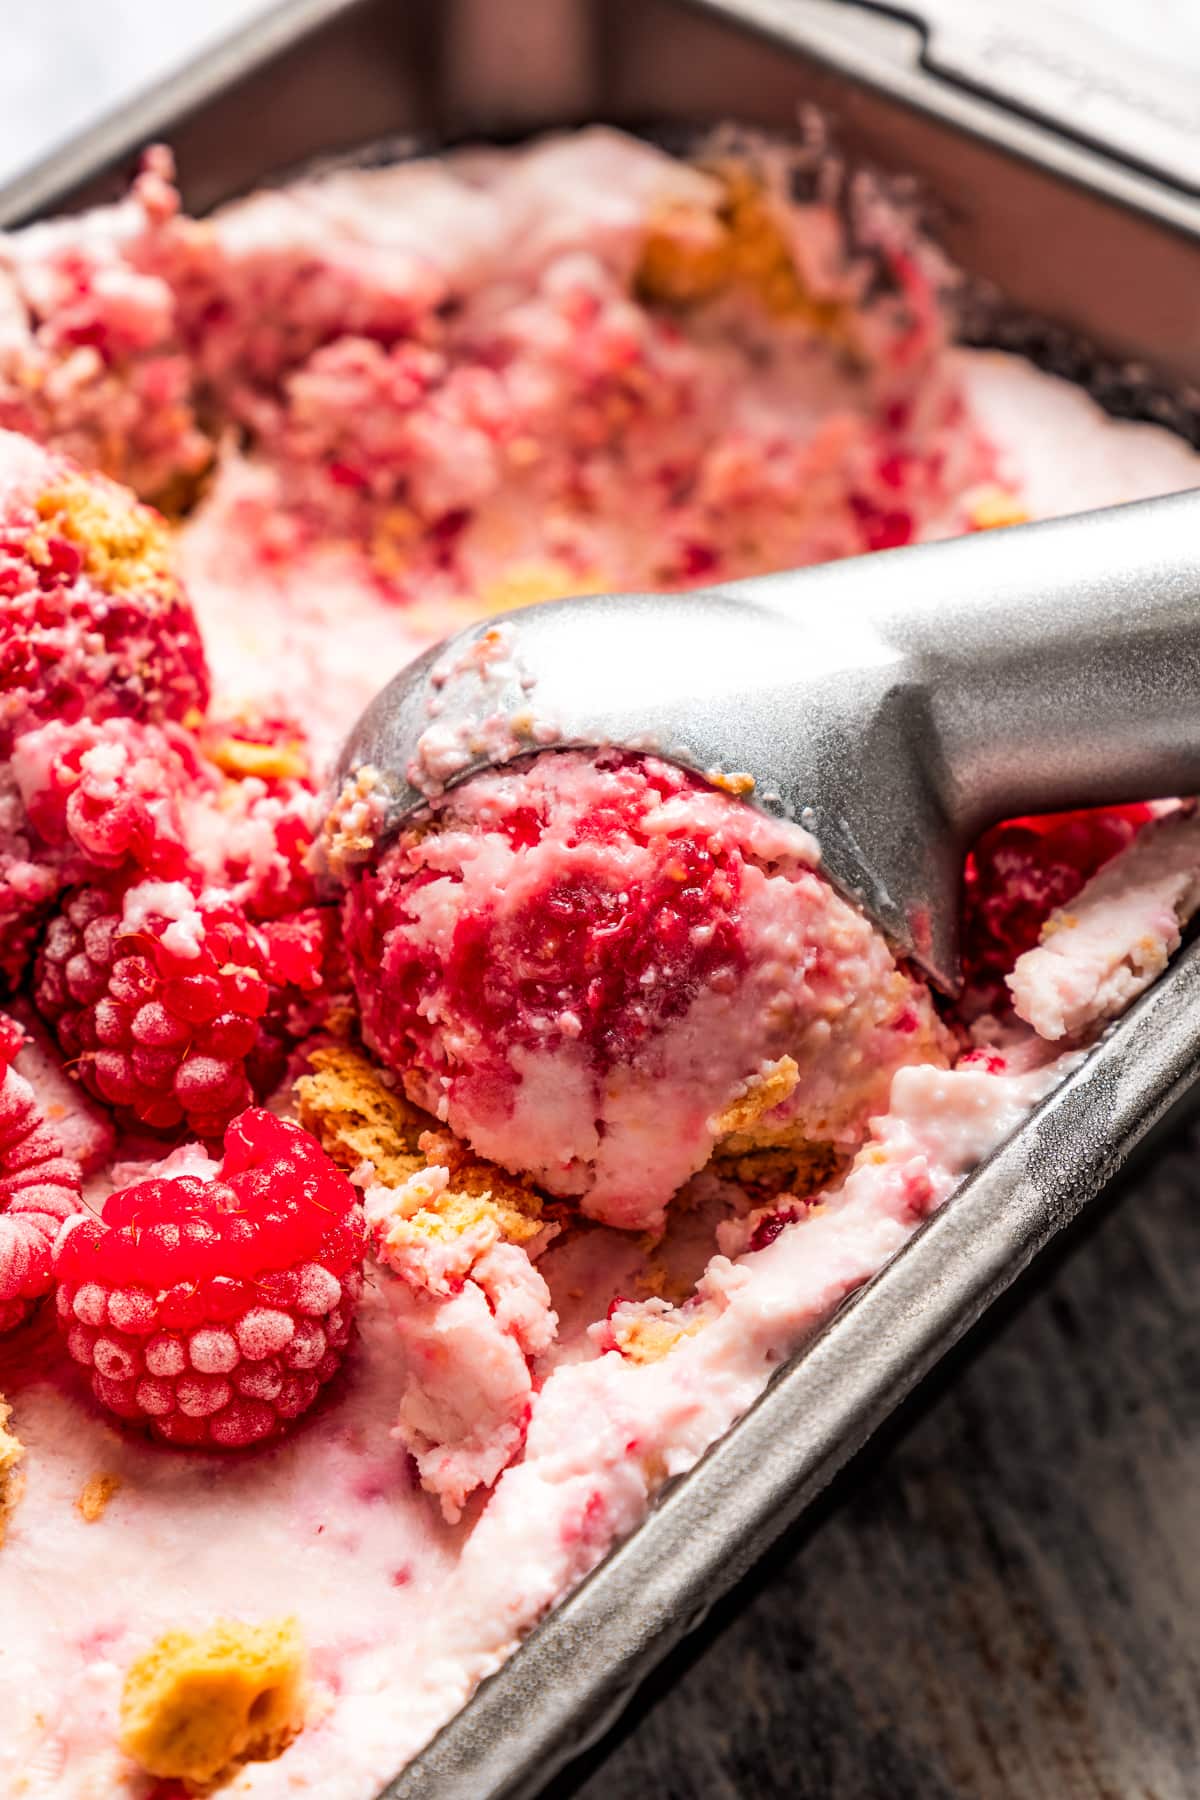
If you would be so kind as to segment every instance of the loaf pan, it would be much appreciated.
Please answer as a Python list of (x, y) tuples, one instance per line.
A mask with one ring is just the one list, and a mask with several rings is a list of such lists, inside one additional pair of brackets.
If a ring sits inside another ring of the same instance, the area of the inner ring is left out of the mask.
[[(1110, 410), (1158, 419), (1200, 440), (1200, 337), (1194, 329), (1200, 253), (1194, 134), (1136, 60), (1080, 33), (1069, 55), (1041, 38), (1041, 9), (1006, 5), (999, 55), (977, 10), (930, 4), (921, 18), (823, 0), (297, 0), (279, 7), (0, 190), (0, 223), (12, 224), (112, 197), (125, 185), (137, 149), (159, 136), (174, 145), (186, 205), (200, 212), (292, 167), (351, 152), (370, 138), (427, 146), (592, 121), (685, 132), (725, 119), (787, 130), (807, 103), (827, 112), (849, 157), (915, 174), (928, 198), (943, 243), (969, 277), (968, 336), (1016, 348), (1085, 383)], [(661, 1498), (648, 1520), (550, 1615), (380, 1800), (511, 1800), (532, 1795), (611, 1724), (642, 1678), (734, 1583), (1046, 1243), (1093, 1200), (1148, 1131), (1192, 1094), (1200, 1064), (1200, 945), (1190, 947), (1045, 1104), (967, 1181), (943, 1210), (782, 1369), (751, 1411)], [(1069, 77), (1072, 115), (1053, 117), (1056, 89)]]

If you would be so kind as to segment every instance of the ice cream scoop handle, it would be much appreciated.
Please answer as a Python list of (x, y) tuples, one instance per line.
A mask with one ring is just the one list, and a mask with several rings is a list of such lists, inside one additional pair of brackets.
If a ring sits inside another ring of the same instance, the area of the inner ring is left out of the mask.
[(802, 618), (833, 618), (844, 642), (852, 615), (859, 617), (858, 648), (863, 661), (883, 671), (892, 699), (906, 707), (912, 744), (956, 836), (967, 837), (996, 816), (1200, 791), (1200, 490), (973, 538), (969, 537), (743, 584), (740, 591), (783, 605), (794, 617), (800, 596), (786, 591), (796, 580), (804, 583)]

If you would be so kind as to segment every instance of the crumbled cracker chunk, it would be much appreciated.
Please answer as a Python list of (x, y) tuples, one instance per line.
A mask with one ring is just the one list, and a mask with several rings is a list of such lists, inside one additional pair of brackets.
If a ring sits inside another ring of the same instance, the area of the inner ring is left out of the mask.
[(388, 1085), (385, 1075), (364, 1053), (346, 1044), (316, 1049), (309, 1058), (310, 1073), (298, 1079), (295, 1090), (300, 1120), (339, 1166), (351, 1172), (368, 1162), (380, 1187), (400, 1188), (428, 1169), (445, 1169), (447, 1182), (411, 1185), (412, 1206), (404, 1220), (404, 1234), (442, 1238), (460, 1235), (487, 1217), (507, 1242), (527, 1244), (546, 1231), (542, 1198), (532, 1187), (476, 1156), (464, 1143)]
[(689, 1316), (664, 1304), (661, 1311), (653, 1310), (655, 1303), (651, 1302), (640, 1308), (618, 1308), (609, 1323), (615, 1345), (626, 1359), (637, 1364), (648, 1364), (661, 1360), (680, 1342), (697, 1334), (708, 1321), (708, 1314), (699, 1311)]
[(102, 1517), (112, 1499), (123, 1485), (120, 1476), (110, 1472), (100, 1472), (88, 1478), (84, 1484), (76, 1501), (76, 1509), (87, 1523), (94, 1523)]
[(802, 322), (816, 334), (846, 346), (852, 340), (855, 322), (852, 305), (841, 296), (815, 294), (797, 264), (780, 211), (753, 172), (735, 161), (712, 169), (723, 189), (713, 211), (689, 202), (672, 202), (658, 211), (646, 235), (634, 280), (635, 292), (646, 302), (682, 309), (702, 305), (733, 289), (754, 293), (772, 316)]
[(17, 1469), (24, 1454), (24, 1447), (14, 1432), (10, 1430), (11, 1409), (0, 1396), (0, 1546), (4, 1541), (7, 1519), (19, 1496), (23, 1478)]
[(773, 1063), (766, 1064), (744, 1084), (743, 1090), (714, 1121), (714, 1131), (719, 1140), (733, 1140), (739, 1148), (755, 1148), (750, 1134), (764, 1116), (788, 1099), (797, 1085), (799, 1074), (798, 1065), (792, 1057), (785, 1055)]
[(33, 533), (26, 548), (34, 562), (47, 559), (46, 532), (68, 538), (82, 553), (86, 570), (107, 591), (117, 594), (145, 591), (172, 592), (175, 586), (170, 535), (162, 518), (148, 506), (126, 503), (121, 491), (82, 477), (68, 480), (38, 496), (36, 511), (46, 530)]
[(213, 1786), (246, 1762), (272, 1760), (286, 1748), (303, 1724), (305, 1653), (298, 1621), (292, 1618), (256, 1625), (222, 1620), (203, 1633), (169, 1632), (129, 1668), (119, 1709), (121, 1750), (152, 1776), (177, 1779), (201, 1789)]
[(829, 1187), (840, 1177), (849, 1161), (848, 1154), (830, 1143), (800, 1139), (789, 1145), (764, 1145), (751, 1149), (721, 1146), (714, 1159), (714, 1168), (721, 1177), (756, 1192), (774, 1195), (786, 1192), (803, 1197)]
[(369, 1162), (379, 1184), (397, 1187), (427, 1164), (417, 1145), (431, 1123), (430, 1117), (388, 1085), (381, 1070), (362, 1052), (349, 1045), (336, 1044), (314, 1050), (309, 1057), (309, 1073), (297, 1079), (294, 1090), (301, 1124), (316, 1137), (337, 1166), (350, 1172)]

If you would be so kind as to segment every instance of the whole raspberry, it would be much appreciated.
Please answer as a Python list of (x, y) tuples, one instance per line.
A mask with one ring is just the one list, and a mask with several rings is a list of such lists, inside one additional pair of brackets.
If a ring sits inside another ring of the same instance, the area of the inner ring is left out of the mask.
[(154, 720), (181, 718), (208, 703), (208, 675), (196, 620), (171, 567), (169, 536), (161, 518), (107, 478), (81, 472), (71, 461), (10, 433), (0, 432), (0, 752), (6, 752), (20, 732), (45, 720), (125, 716)]
[(169, 880), (183, 875), (191, 859), (185, 840), (184, 809), (208, 799), (215, 806), (219, 784), (215, 772), (202, 761), (194, 735), (176, 724), (156, 725), (124, 717), (96, 722), (87, 718), (69, 724), (57, 719), (21, 735), (14, 748), (12, 762), (29, 829), (51, 854), (61, 856), (72, 869), (73, 880), (132, 862), (146, 874)]
[(1153, 813), (1145, 804), (1012, 820), (996, 825), (982, 836), (967, 859), (964, 876), (964, 969), (969, 983), (985, 998), (993, 994), (997, 1003), (1006, 1003), (1002, 982), (1021, 954), (1037, 945), (1042, 927), (1053, 910), (1070, 902), (1100, 866), (1129, 844)]
[(60, 1237), (54, 1260), (58, 1310), (70, 1356), (88, 1372), (100, 1404), (124, 1419), (146, 1421), (156, 1435), (180, 1445), (238, 1448), (275, 1436), (309, 1407), (340, 1364), (361, 1290), (365, 1227), (357, 1193), (306, 1131), (261, 1109), (248, 1109), (227, 1128), (220, 1165), (193, 1146), (173, 1154), (159, 1174), (109, 1196), (100, 1219), (87, 1213)]
[(60, 1227), (81, 1205), (81, 1176), (78, 1164), (64, 1154), (60, 1140), (45, 1119), (32, 1087), (11, 1065), (24, 1037), (20, 1027), (5, 1015), (0, 1015), (0, 1332), (7, 1332), (23, 1322), (39, 1298), (52, 1287), (51, 1252)]
[(93, 886), (73, 890), (47, 928), (35, 969), (34, 1000), (88, 1090), (136, 1123), (160, 1132), (185, 1128), (199, 1137), (218, 1138), (231, 1118), (278, 1081), (286, 1056), (290, 1005), (311, 999), (323, 989), (327, 934), (324, 915), (314, 911), (276, 924), (254, 925), (236, 903), (217, 891), (198, 891), (186, 882), (139, 881), (125, 888)]
[[(320, 802), (304, 727), (283, 715), (244, 713), (209, 717), (200, 736), (204, 754), (224, 778), (217, 798), (216, 830), (209, 835), (219, 858), (209, 856), (210, 877), (229, 887), (253, 919), (279, 918), (314, 904), (315, 884), (310, 861)], [(199, 819), (193, 821), (193, 839), (199, 842)]]
[(46, 852), (31, 829), (11, 765), (0, 765), (0, 989), (12, 993), (19, 987), (31, 959), (37, 936), (63, 882), (56, 857)]

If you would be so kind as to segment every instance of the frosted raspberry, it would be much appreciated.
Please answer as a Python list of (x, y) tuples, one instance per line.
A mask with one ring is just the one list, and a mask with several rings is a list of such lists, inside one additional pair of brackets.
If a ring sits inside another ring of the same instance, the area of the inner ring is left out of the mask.
[(129, 861), (149, 875), (174, 880), (184, 873), (191, 859), (185, 843), (184, 802), (217, 795), (216, 774), (202, 762), (194, 736), (176, 724), (157, 725), (123, 717), (97, 722), (85, 718), (70, 724), (55, 720), (22, 735), (13, 751), (13, 766), (30, 828), (49, 850), (71, 856), (94, 869), (114, 869)]
[(1070, 902), (1102, 864), (1128, 845), (1153, 814), (1145, 804), (1004, 821), (984, 834), (967, 859), (964, 878), (964, 968), (968, 981), (979, 990), (996, 990), (996, 999), (1003, 999), (1002, 981), (1021, 954), (1038, 943), (1042, 927), (1053, 910)]
[(208, 677), (196, 619), (171, 567), (169, 538), (163, 520), (117, 485), (15, 435), (0, 432), (0, 751), (7, 751), (18, 733), (41, 721), (124, 716), (155, 720), (181, 717), (208, 702)]
[(0, 765), (0, 985), (10, 993), (18, 987), (30, 962), (38, 933), (63, 883), (56, 859), (45, 851), (30, 830), (22, 800), (11, 765)]
[(89, 886), (73, 890), (48, 926), (36, 964), (34, 1000), (87, 1089), (133, 1121), (158, 1132), (185, 1129), (201, 1137), (218, 1137), (230, 1119), (279, 1080), (286, 1054), (291, 1006), (311, 1000), (322, 991), (328, 935), (324, 916), (316, 911), (276, 923), (255, 926), (235, 903), (218, 893), (200, 893), (186, 882), (141, 881), (123, 888)]
[(81, 1176), (78, 1164), (64, 1153), (58, 1134), (47, 1124), (32, 1087), (11, 1065), (23, 1041), (23, 1030), (6, 1015), (0, 1015), (0, 1332), (6, 1332), (23, 1322), (39, 1297), (51, 1288), (51, 1252), (61, 1224), (81, 1207)]
[(302, 1127), (252, 1108), (228, 1125), (220, 1164), (193, 1150), (175, 1153), (163, 1170), (185, 1159), (188, 1173), (155, 1175), (108, 1197), (101, 1218), (85, 1214), (59, 1241), (54, 1264), (59, 1315), (71, 1357), (89, 1372), (99, 1403), (122, 1418), (145, 1421), (156, 1435), (180, 1445), (239, 1448), (276, 1435), (309, 1407), (340, 1364), (361, 1290), (366, 1227), (356, 1192)]
[[(209, 718), (202, 732), (203, 753), (225, 778), (219, 795), (219, 812), (214, 821), (217, 857), (209, 856), (211, 873), (229, 887), (253, 919), (279, 918), (314, 904), (315, 886), (310, 857), (319, 813), (319, 801), (305, 729), (292, 717), (244, 713)], [(192, 836), (200, 835), (197, 820)]]

